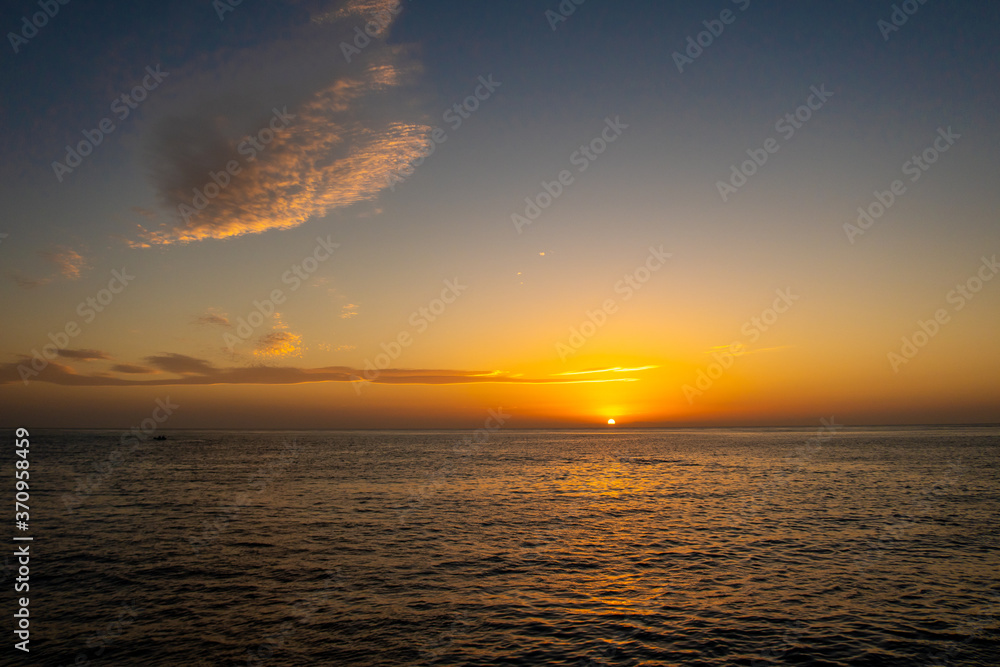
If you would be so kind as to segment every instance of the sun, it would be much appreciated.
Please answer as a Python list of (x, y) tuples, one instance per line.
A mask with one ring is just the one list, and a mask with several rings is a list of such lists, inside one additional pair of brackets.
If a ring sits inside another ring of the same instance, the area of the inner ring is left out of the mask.
[(615, 419), (611, 418), (612, 419), (608, 419), (608, 425), (615, 425)]

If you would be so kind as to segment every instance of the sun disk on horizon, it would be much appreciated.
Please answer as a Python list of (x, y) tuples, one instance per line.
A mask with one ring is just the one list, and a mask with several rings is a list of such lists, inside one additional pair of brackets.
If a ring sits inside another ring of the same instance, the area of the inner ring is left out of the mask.
[(612, 418), (613, 419), (608, 419), (608, 425), (615, 425), (616, 421)]

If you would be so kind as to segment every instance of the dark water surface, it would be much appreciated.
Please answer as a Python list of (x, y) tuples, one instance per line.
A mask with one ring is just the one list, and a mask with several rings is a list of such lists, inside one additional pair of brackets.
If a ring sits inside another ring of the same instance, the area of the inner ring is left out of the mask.
[[(455, 432), (167, 432), (168, 439), (133, 449), (118, 432), (56, 431), (32, 432), (31, 657), (4, 649), (7, 664), (70, 665), (755, 665), (1000, 665), (1000, 428), (915, 429), (497, 432), (477, 446)], [(14, 577), (10, 557), (3, 565), (8, 592)]]

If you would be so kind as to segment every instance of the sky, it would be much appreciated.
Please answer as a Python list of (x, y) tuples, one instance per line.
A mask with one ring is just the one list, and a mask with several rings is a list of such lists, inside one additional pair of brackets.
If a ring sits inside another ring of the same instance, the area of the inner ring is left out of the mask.
[(2, 20), (0, 291), (5, 316), (0, 342), (0, 421), (9, 426), (126, 428), (170, 404), (166, 428), (487, 428), (682, 426), (813, 425), (831, 417), (844, 424), (1000, 423), (1000, 279), (1000, 191), (996, 167), (1000, 7), (992, 3), (719, 0), (713, 3), (572, 1), (451, 2), (378, 0), (63, 4), (6, 2)]

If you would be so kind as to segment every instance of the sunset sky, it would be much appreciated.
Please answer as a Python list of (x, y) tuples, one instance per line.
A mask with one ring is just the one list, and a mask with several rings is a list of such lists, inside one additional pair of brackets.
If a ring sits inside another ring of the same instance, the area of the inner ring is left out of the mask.
[(507, 428), (551, 426), (722, 425), (814, 424), (833, 415), (842, 424), (1000, 422), (1000, 264), (999, 124), (1000, 8), (993, 2), (904, 2), (911, 15), (887, 2), (565, 2), (304, 1), (65, 4), (36, 30), (26, 29), (39, 4), (18, 0), (4, 11), (0, 257), (2, 423), (11, 427), (128, 427), (148, 417), (162, 398), (178, 405), (166, 428), (479, 428), (501, 407)]

